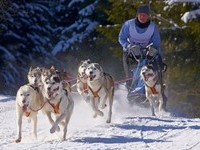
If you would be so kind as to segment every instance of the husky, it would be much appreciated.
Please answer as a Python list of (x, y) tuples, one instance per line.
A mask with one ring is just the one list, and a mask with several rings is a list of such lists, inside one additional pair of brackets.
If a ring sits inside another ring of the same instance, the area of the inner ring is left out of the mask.
[(36, 89), (40, 87), (42, 83), (41, 80), (41, 76), (42, 68), (41, 67), (37, 67), (35, 68), (31, 67), (30, 66), (29, 71), (27, 76), (29, 84), (33, 86), (33, 88), (34, 86), (37, 91), (39, 89)]
[(87, 102), (89, 102), (88, 88), (87, 81), (87, 77), (85, 73), (85, 71), (87, 68), (90, 63), (91, 65), (91, 63), (90, 59), (85, 60), (81, 61), (78, 67), (78, 72), (77, 81), (76, 85), (78, 93), (81, 95), (83, 100)]
[(64, 125), (63, 126), (63, 132), (62, 141), (66, 140), (67, 127), (73, 111), (74, 106), (74, 102), (69, 92), (65, 89), (60, 76), (55, 67), (51, 67), (50, 69), (43, 69), (42, 72), (41, 78), (43, 85), (43, 91), (44, 101), (49, 105), (45, 105), (43, 110), (48, 114), (50, 115), (52, 112), (56, 117), (56, 119), (54, 123), (53, 120), (51, 120), (52, 124), (52, 126), (50, 130), (50, 133), (54, 133), (57, 129), (59, 130), (58, 124)]
[[(90, 64), (89, 64), (85, 72), (86, 76), (87, 74), (87, 78), (88, 90), (89, 94), (92, 108), (94, 111), (95, 112), (94, 117), (98, 116), (96, 115), (102, 116), (104, 115), (102, 111), (98, 109), (100, 104), (100, 108), (103, 109), (107, 106), (106, 103), (108, 103), (109, 107), (108, 116), (106, 122), (109, 123), (111, 122), (112, 113), (112, 109), (114, 93), (114, 81), (110, 74), (104, 72), (101, 66), (97, 63), (92, 63)], [(103, 101), (102, 99), (103, 97)]]
[(41, 107), (42, 103), (41, 99), (39, 96), (38, 91), (34, 89), (34, 87), (29, 84), (28, 84), (21, 86), (17, 92), (16, 99), (16, 108), (17, 122), (17, 126), (18, 132), (17, 137), (15, 141), (17, 143), (21, 142), (22, 136), (22, 117), (24, 116), (28, 118), (29, 120), (33, 122), (33, 128), (32, 132), (35, 138), (37, 138), (37, 115), (38, 111)]
[(153, 66), (154, 65), (144, 65), (141, 69), (140, 75), (144, 82), (145, 86), (145, 94), (147, 99), (150, 103), (151, 108), (152, 116), (155, 116), (155, 112), (154, 110), (155, 106), (155, 102), (158, 101), (159, 103), (159, 108), (158, 106), (159, 113), (166, 113), (166, 110), (164, 110), (164, 102), (166, 97), (162, 88), (164, 88), (164, 85), (161, 85), (160, 82), (161, 79), (159, 77), (158, 71), (155, 70)]
[[(41, 107), (42, 112), (46, 115), (50, 124), (52, 125), (54, 124), (54, 120), (53, 120), (50, 112), (49, 111), (46, 111), (46, 109), (48, 110), (49, 107), (51, 107), (49, 103), (47, 103), (47, 100), (46, 102), (43, 95), (45, 94), (44, 92), (44, 88), (41, 77), (42, 71), (42, 70), (46, 69), (45, 68), (41, 67), (34, 67), (36, 68), (30, 67), (27, 77), (28, 77), (29, 85), (30, 85), (38, 92), (35, 94), (39, 95), (36, 97), (40, 98), (40, 99), (43, 103)], [(59, 125), (56, 130), (59, 131), (60, 131)]]

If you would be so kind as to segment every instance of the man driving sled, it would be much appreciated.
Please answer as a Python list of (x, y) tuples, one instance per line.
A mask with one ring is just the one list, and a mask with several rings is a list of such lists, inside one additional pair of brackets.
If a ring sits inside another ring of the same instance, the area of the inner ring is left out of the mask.
[[(130, 75), (130, 71), (128, 70), (133, 69), (138, 70), (145, 64), (141, 64), (141, 67), (135, 68), (139, 65), (136, 65), (132, 68), (130, 68), (130, 60), (134, 61), (139, 63), (141, 59), (141, 56), (136, 54), (132, 55), (131, 50), (146, 49), (148, 45), (150, 50), (151, 49), (156, 49), (157, 51), (156, 57), (154, 57), (154, 62), (156, 63), (157, 67), (157, 68), (160, 72), (161, 76), (161, 81), (162, 79), (162, 70), (164, 69), (164, 65), (162, 61), (162, 52), (160, 46), (161, 41), (159, 32), (155, 24), (150, 19), (150, 10), (148, 6), (144, 4), (140, 6), (139, 6), (137, 10), (137, 14), (135, 18), (133, 19), (127, 20), (123, 25), (120, 31), (119, 36), (119, 42), (123, 48), (123, 65), (125, 73), (126, 78), (129, 78), (130, 76), (134, 76), (131, 86), (129, 81), (127, 85), (127, 87), (132, 86), (130, 93), (138, 92), (139, 93), (144, 93), (144, 84), (139, 78), (140, 74), (139, 71), (135, 71), (133, 75)], [(166, 104), (166, 97), (163, 106), (165, 110)], [(133, 87), (133, 84), (137, 84), (136, 87)]]

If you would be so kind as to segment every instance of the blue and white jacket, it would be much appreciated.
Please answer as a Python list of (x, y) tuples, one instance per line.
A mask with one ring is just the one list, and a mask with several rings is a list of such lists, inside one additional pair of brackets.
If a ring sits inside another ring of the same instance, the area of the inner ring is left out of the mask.
[(135, 23), (135, 18), (133, 19), (131, 19), (125, 22), (122, 27), (119, 34), (119, 42), (123, 48), (123, 51), (126, 51), (128, 45), (131, 44), (135, 45), (139, 45), (142, 47), (146, 47), (148, 44), (153, 43), (153, 47), (158, 50), (161, 56), (162, 56), (162, 52), (160, 46), (161, 41), (159, 32), (155, 24), (151, 21), (148, 27), (146, 28), (142, 28), (138, 27)]

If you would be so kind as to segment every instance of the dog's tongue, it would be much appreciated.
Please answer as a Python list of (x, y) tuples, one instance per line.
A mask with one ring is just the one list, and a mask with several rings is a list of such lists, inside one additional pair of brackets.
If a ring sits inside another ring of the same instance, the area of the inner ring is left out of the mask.
[(27, 111), (27, 105), (23, 105), (22, 107), (22, 111), (25, 112)]

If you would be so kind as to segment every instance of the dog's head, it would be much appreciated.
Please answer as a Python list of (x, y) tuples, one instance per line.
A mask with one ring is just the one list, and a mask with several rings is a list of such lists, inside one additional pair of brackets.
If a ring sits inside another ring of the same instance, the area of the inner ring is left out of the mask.
[(63, 86), (59, 71), (54, 68), (56, 67), (52, 67), (49, 69), (43, 69), (42, 72), (42, 77), (41, 75), (43, 86), (44, 84), (44, 93), (46, 98), (49, 99), (56, 97), (60, 92), (62, 90)]
[(85, 72), (86, 74), (86, 75), (90, 81), (93, 81), (100, 78), (103, 74), (103, 70), (101, 66), (97, 63), (92, 63), (89, 65), (88, 66)]
[(27, 112), (28, 108), (33, 102), (36, 98), (37, 91), (35, 91), (32, 87), (28, 85), (23, 85), (25, 86), (21, 86), (17, 92), (16, 98), (16, 102), (21, 106), (23, 112)]
[(42, 68), (38, 67), (34, 68), (30, 67), (27, 77), (28, 77), (29, 84), (36, 86), (40, 86), (39, 85), (41, 82), (41, 78)]
[(78, 68), (78, 73), (80, 77), (86, 78), (86, 76), (85, 72), (89, 64), (91, 64), (91, 63), (90, 59), (86, 59), (88, 60), (81, 61)]
[(141, 70), (140, 75), (144, 81), (146, 81), (154, 79), (157, 74), (153, 66), (154, 65), (146, 65), (142, 67)]

